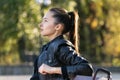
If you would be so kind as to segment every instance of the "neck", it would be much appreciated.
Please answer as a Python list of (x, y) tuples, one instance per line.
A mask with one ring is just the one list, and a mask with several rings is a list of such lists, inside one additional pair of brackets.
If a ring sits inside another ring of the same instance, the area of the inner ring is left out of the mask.
[(49, 40), (50, 41), (61, 35), (62, 34), (53, 34), (55, 35), (47, 36)]

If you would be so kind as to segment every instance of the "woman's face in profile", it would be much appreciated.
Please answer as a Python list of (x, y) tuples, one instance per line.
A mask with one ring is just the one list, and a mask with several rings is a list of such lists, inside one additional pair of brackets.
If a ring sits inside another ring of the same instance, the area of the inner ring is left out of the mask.
[(54, 15), (53, 12), (49, 11), (44, 15), (44, 16), (41, 23), (40, 24), (40, 32), (42, 36), (46, 36), (50, 37), (50, 36), (54, 35), (55, 31), (56, 33), (55, 25), (56, 27), (55, 22), (55, 18), (52, 16)]

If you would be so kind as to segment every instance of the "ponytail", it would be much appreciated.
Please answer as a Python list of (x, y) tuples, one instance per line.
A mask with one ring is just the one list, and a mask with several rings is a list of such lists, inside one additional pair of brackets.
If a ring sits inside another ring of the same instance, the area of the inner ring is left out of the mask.
[(70, 27), (68, 39), (72, 42), (75, 47), (76, 51), (79, 52), (78, 45), (78, 17), (79, 19), (77, 12), (69, 12), (68, 14), (70, 17), (70, 26), (69, 24)]

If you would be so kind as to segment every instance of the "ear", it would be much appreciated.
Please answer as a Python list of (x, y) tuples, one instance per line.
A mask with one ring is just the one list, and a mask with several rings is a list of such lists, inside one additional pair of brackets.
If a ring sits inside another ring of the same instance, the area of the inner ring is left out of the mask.
[(57, 30), (62, 30), (63, 28), (63, 24), (57, 24), (55, 27), (56, 30), (59, 31)]

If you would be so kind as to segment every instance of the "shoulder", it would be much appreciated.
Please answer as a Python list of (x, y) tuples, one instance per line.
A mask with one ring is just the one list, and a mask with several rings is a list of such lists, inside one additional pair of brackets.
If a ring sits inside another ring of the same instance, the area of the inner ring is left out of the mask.
[(74, 46), (69, 40), (63, 39), (60, 39), (56, 40), (50, 44), (50, 46), (58, 48), (58, 47), (65, 46), (69, 46), (74, 47)]
[(66, 47), (70, 47), (74, 48), (74, 46), (70, 41), (63, 38), (59, 39), (54, 40), (51, 44), (50, 42), (49, 49), (52, 50), (54, 52), (55, 52)]

